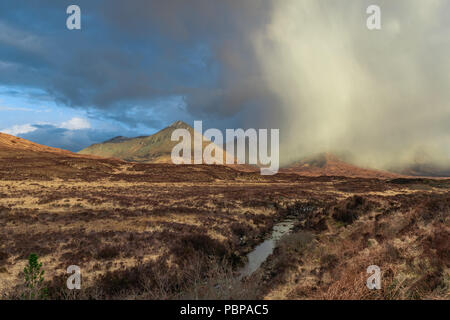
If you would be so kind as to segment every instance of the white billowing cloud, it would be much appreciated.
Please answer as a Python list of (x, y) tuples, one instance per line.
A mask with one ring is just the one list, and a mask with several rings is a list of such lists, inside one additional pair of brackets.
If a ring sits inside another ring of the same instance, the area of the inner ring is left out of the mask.
[(61, 124), (59, 127), (71, 130), (79, 130), (92, 128), (90, 123), (87, 119), (76, 117), (62, 123)]
[(18, 135), (27, 133), (35, 131), (37, 128), (30, 124), (25, 124), (23, 125), (15, 125), (9, 128), (4, 129), (0, 131), (1, 132), (12, 135), (16, 136)]
[(39, 126), (44, 125), (49, 125), (55, 128), (67, 129), (71, 131), (76, 130), (83, 130), (91, 128), (91, 124), (87, 119), (75, 117), (67, 121), (65, 121), (58, 125), (56, 125), (49, 123), (44, 123), (42, 122), (34, 124), (29, 124), (15, 125), (11, 127), (0, 130), (0, 132), (16, 136), (32, 132), (38, 129)]

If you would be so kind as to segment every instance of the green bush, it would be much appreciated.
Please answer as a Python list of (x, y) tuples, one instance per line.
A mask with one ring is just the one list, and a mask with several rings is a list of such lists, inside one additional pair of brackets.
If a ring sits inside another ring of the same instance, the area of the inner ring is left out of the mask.
[(25, 299), (46, 299), (48, 295), (48, 290), (43, 286), (44, 278), (44, 270), (42, 270), (42, 263), (39, 263), (37, 254), (33, 253), (29, 255), (28, 261), (28, 265), (24, 267), (25, 287), (25, 292), (21, 295)]

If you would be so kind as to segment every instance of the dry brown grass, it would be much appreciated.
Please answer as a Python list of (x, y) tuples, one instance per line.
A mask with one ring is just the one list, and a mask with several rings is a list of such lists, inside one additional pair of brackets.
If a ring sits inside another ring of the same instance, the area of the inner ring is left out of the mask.
[[(448, 287), (448, 181), (387, 181), (375, 179), (351, 179), (343, 177), (303, 177), (291, 174), (281, 174), (271, 177), (218, 166), (180, 166), (161, 164), (154, 165), (127, 163), (112, 159), (101, 160), (92, 158), (74, 157), (67, 153), (35, 152), (28, 150), (0, 149), (0, 294), (5, 297), (22, 284), (22, 271), (28, 255), (33, 252), (40, 256), (50, 288), (64, 285), (66, 267), (73, 264), (80, 265), (86, 290), (81, 293), (67, 292), (55, 294), (55, 298), (176, 298), (182, 295), (190, 297), (255, 297), (253, 283), (262, 283), (258, 296), (289, 298), (431, 298), (442, 298)], [(236, 282), (232, 274), (247, 252), (259, 242), (277, 220), (288, 214), (297, 216), (296, 230), (313, 234), (313, 239), (295, 234), (284, 240), (273, 256), (256, 276), (258, 281)], [(368, 295), (359, 288), (369, 262), (377, 264), (387, 273), (386, 292)], [(151, 281), (139, 277), (152, 269), (157, 276)], [(354, 210), (344, 222), (335, 213), (349, 214), (344, 210)], [(192, 271), (188, 262), (196, 261), (197, 265)], [(362, 202), (354, 200), (357, 195), (364, 197)], [(354, 291), (344, 290), (357, 284)], [(210, 264), (206, 259), (222, 262)], [(189, 292), (187, 285), (197, 289)]]
[[(274, 257), (275, 261), (282, 259), (285, 263), (289, 259), (291, 268), (284, 271), (283, 278), (278, 274), (276, 279), (284, 279), (281, 284), (275, 284), (266, 293), (267, 298), (321, 299), (348, 300), (373, 299), (449, 299), (450, 235), (450, 208), (448, 195), (437, 195), (417, 194), (406, 197), (394, 197), (374, 199), (370, 210), (361, 210), (357, 219), (347, 225), (341, 224), (341, 217), (346, 215), (345, 208), (351, 211), (347, 214), (351, 216), (354, 209), (355, 198), (346, 199), (331, 208), (328, 212), (328, 222), (329, 230), (325, 232), (317, 232), (317, 241), (315, 246), (310, 246), (300, 252), (294, 257), (290, 255), (279, 255)], [(367, 290), (366, 283), (367, 275), (366, 270), (369, 265), (378, 265), (382, 272), (382, 290)], [(357, 203), (362, 205), (365, 201), (358, 199)], [(341, 213), (335, 216), (337, 206)], [(271, 267), (279, 265), (279, 262), (273, 263)]]

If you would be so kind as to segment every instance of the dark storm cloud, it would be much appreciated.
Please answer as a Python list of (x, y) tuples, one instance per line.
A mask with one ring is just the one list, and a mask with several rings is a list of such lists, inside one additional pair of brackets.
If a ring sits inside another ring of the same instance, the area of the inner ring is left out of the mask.
[[(36, 2), (7, 0), (0, 5), (0, 85), (22, 85), (43, 89), (60, 102), (73, 107), (103, 110), (108, 114), (144, 103), (149, 110), (153, 107), (151, 101), (183, 95), (187, 104), (187, 111), (194, 115), (204, 115), (220, 117), (231, 117), (245, 108), (255, 107), (257, 101), (266, 101), (263, 85), (258, 79), (258, 69), (247, 40), (249, 35), (267, 22), (270, 11), (270, 1), (231, 1), (223, 2), (202, 0), (186, 1), (148, 1), (140, 0), (125, 2), (117, 0), (107, 1), (75, 1), (82, 11), (82, 31), (70, 31), (65, 28), (66, 8), (74, 1), (42, 1)], [(155, 124), (155, 119), (127, 116), (120, 120), (134, 126), (140, 124)]]
[[(125, 6), (119, 1), (113, 1), (103, 12), (107, 22), (113, 22), (111, 27), (116, 28), (118, 33), (141, 39), (153, 38), (162, 47), (165, 57), (164, 70), (176, 76), (171, 79), (174, 84), (173, 89), (176, 94), (185, 96), (188, 110), (193, 114), (205, 117), (231, 117), (246, 109), (261, 112), (274, 98), (265, 88), (265, 83), (261, 78), (259, 65), (255, 59), (252, 45), (249, 41), (253, 33), (257, 32), (269, 22), (272, 9), (272, 1), (211, 1), (205, 0), (185, 1), (181, 0), (167, 1), (149, 1), (139, 0), (133, 2), (133, 6)], [(195, 56), (187, 56), (182, 52), (190, 50)], [(167, 60), (171, 65), (175, 63), (176, 69), (167, 65)], [(158, 37), (163, 37), (164, 41), (158, 42)], [(196, 65), (194, 61), (202, 58)]]

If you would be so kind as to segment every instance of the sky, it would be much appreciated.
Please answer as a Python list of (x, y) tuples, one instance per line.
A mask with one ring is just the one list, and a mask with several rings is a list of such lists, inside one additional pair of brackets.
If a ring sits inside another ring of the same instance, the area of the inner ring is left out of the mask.
[[(308, 0), (231, 0), (227, 1), (193, 0), (150, 1), (146, 0), (51, 1), (3, 0), (0, 4), (0, 131), (19, 136), (43, 144), (75, 151), (119, 135), (130, 136), (149, 135), (177, 120), (182, 120), (192, 125), (194, 120), (202, 120), (205, 128), (280, 128), (281, 163), (285, 164), (313, 153), (328, 151), (348, 153), (360, 165), (384, 168), (408, 161), (424, 153), (434, 161), (446, 162), (450, 154), (450, 0), (362, 0), (358, 1)], [(374, 4), (381, 8), (381, 30), (370, 30), (366, 27), (367, 7)], [(66, 8), (74, 3), (81, 8), (81, 30), (68, 30)]]

